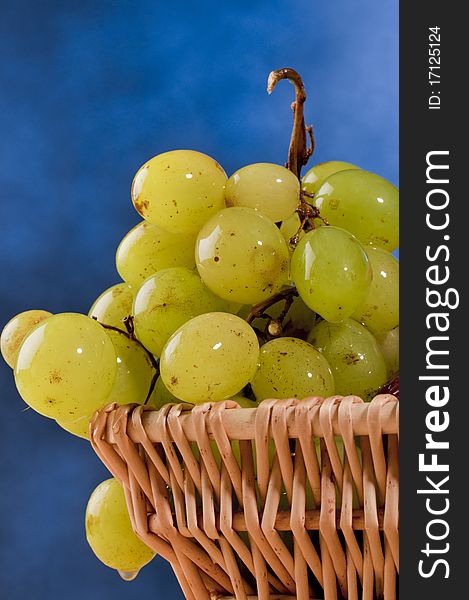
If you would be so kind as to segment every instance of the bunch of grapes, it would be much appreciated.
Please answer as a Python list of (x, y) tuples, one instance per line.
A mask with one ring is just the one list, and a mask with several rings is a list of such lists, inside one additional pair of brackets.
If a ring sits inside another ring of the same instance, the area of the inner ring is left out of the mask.
[[(150, 405), (156, 409), (169, 402), (203, 403), (235, 398), (242, 407), (254, 407), (264, 399), (354, 394), (370, 401), (392, 379), (391, 393), (398, 394), (399, 354), (398, 263), (391, 253), (398, 245), (398, 189), (383, 178), (345, 162), (327, 162), (312, 167), (301, 180), (300, 171), (312, 150), (298, 145), (293, 136), (287, 166), (263, 163), (242, 167), (229, 177), (215, 160), (196, 151), (179, 150), (163, 153), (147, 161), (136, 173), (131, 188), (132, 203), (143, 220), (124, 236), (117, 249), (116, 266), (122, 281), (100, 294), (87, 315), (33, 310), (16, 315), (3, 329), (0, 351), (13, 369), (18, 392), (28, 405), (75, 435), (89, 438), (89, 422), (95, 411), (110, 403)], [(86, 514), (87, 538), (98, 558), (130, 579), (154, 554), (134, 535), (125, 506), (124, 492), (116, 480), (103, 482), (91, 495)], [(297, 101), (295, 119), (303, 105)]]

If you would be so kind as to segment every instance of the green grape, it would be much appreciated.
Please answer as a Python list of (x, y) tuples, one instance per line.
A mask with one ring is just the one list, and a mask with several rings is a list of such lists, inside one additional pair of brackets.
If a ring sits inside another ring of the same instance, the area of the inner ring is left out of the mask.
[(305, 338), (314, 325), (317, 319), (317, 315), (308, 307), (300, 296), (296, 296), (293, 300), (292, 304), (284, 320), (284, 334), (294, 337), (303, 337)]
[(379, 248), (367, 247), (366, 252), (373, 272), (373, 276), (369, 291), (363, 304), (352, 314), (352, 318), (362, 323), (374, 334), (382, 333), (391, 330), (399, 324), (399, 263), (392, 254)]
[(227, 307), (227, 303), (216, 296), (203, 284), (198, 273), (183, 267), (176, 267), (160, 271), (145, 281), (136, 294), (133, 309), (135, 333), (144, 346), (156, 356), (160, 356), (163, 346), (172, 334), (187, 321), (198, 315), (209, 312), (224, 311)]
[[(106, 329), (106, 333), (112, 341), (116, 354), (117, 371), (111, 392), (103, 402), (102, 406), (114, 402), (118, 404), (143, 404), (146, 400), (155, 371), (147, 353), (140, 344), (123, 333)], [(68, 432), (85, 439), (89, 439), (88, 424), (95, 411), (93, 411), (88, 415), (72, 421), (58, 419), (57, 423)]]
[(102, 563), (111, 568), (122, 571), (137, 571), (152, 560), (155, 555), (154, 551), (144, 544), (136, 535), (133, 530), (128, 512), (123, 489), (120, 483), (112, 477), (98, 485), (91, 495), (86, 508), (85, 520), (86, 538), (93, 552)]
[(334, 394), (334, 381), (330, 366), (325, 358), (310, 344), (303, 340), (291, 337), (281, 337), (268, 342), (261, 347), (258, 370), (251, 382), (252, 389), (257, 400), (295, 398), (301, 399), (311, 396), (321, 396), (326, 397)]
[(360, 169), (341, 171), (332, 175), (326, 180), (318, 191), (314, 203), (324, 218), (331, 224), (348, 230), (360, 240), (365, 245), (377, 246), (392, 252), (398, 246), (399, 232), (399, 192), (397, 188), (382, 177)]
[(342, 323), (330, 323), (326, 321), (322, 321), (314, 327), (307, 340), (324, 355), (331, 367), (334, 377), (336, 393), (340, 395), (356, 395), (365, 400), (371, 400), (375, 393), (387, 380), (387, 369), (383, 355), (375, 338), (364, 326), (351, 319), (348, 319)]
[(116, 354), (112, 343), (104, 328), (95, 321), (84, 315), (72, 313), (62, 313), (50, 317), (36, 325), (22, 343), (15, 366), (15, 379), (18, 390), (25, 402), (42, 415), (55, 419), (73, 421), (92, 412), (102, 406), (111, 391), (117, 371)]
[(180, 403), (180, 400), (175, 397), (166, 387), (163, 382), (161, 375), (157, 380), (155, 386), (154, 391), (150, 399), (149, 404), (156, 409), (159, 409), (166, 404), (173, 403)]
[(143, 404), (146, 400), (155, 371), (149, 356), (145, 349), (137, 342), (131, 339), (126, 334), (110, 330), (105, 330), (113, 344), (117, 358), (117, 372), (111, 392), (106, 399), (105, 403), (115, 402), (122, 405), (132, 403)]
[(131, 315), (134, 296), (134, 292), (128, 284), (124, 283), (119, 283), (109, 288), (100, 295), (93, 304), (89, 312), (89, 316), (95, 318), (99, 323), (119, 328), (120, 329), (125, 329), (123, 322), (124, 317)]
[(307, 306), (328, 321), (339, 322), (350, 316), (364, 301), (369, 290), (372, 277), (371, 268), (366, 254), (358, 240), (350, 233), (337, 227), (325, 226), (309, 231), (298, 244), (293, 254), (291, 262), (291, 275), (301, 297)]
[(0, 345), (1, 353), (4, 359), (9, 366), (14, 369), (20, 346), (24, 339), (34, 327), (36, 324), (53, 315), (50, 312), (42, 310), (28, 310), (17, 315), (10, 320), (5, 326), (0, 337)]
[(252, 379), (257, 367), (259, 348), (257, 337), (252, 328), (242, 319), (229, 313), (213, 312), (197, 316), (186, 323), (173, 334), (163, 349), (160, 362), (161, 377), (168, 390), (181, 400), (196, 403), (223, 400), (236, 394)]
[(135, 208), (143, 218), (167, 231), (175, 233), (196, 233), (210, 217), (225, 207), (224, 196), (224, 188), (227, 178), (226, 173), (216, 161), (207, 155), (192, 150), (177, 150), (161, 154), (151, 159), (140, 168), (133, 180), (131, 194)]
[(400, 365), (399, 356), (399, 326), (390, 331), (377, 335), (376, 338), (378, 342), (387, 366), (388, 372), (388, 379), (389, 379), (398, 373)]
[(341, 161), (327, 161), (329, 162), (320, 163), (313, 166), (302, 178), (302, 190), (310, 194), (316, 195), (325, 180), (335, 173), (346, 170), (355, 170), (360, 168), (352, 164)]
[(223, 210), (209, 220), (200, 231), (196, 244), (196, 262), (200, 276), (209, 289), (221, 298), (243, 304), (256, 304), (278, 292), (288, 280), (289, 251), (283, 238), (275, 224), (266, 217), (252, 209), (243, 207), (231, 207)]
[(291, 216), (299, 204), (300, 196), (300, 186), (298, 178), (285, 167), (269, 163), (256, 163), (242, 168), (235, 172), (227, 181), (225, 191), (226, 207), (241, 206), (247, 207), (257, 210), (274, 222), (278, 222)]
[(288, 248), (292, 253), (294, 249), (290, 244), (290, 240), (299, 232), (299, 236), (298, 239), (302, 239), (305, 233), (304, 230), (299, 231), (301, 223), (299, 216), (296, 212), (289, 217), (281, 223), (280, 232), (284, 238)]
[(86, 440), (90, 440), (89, 431), (89, 423), (94, 413), (94, 411), (91, 415), (83, 417), (71, 422), (67, 421), (59, 420), (56, 421), (59, 426), (66, 431), (71, 434)]
[(196, 235), (179, 235), (165, 231), (156, 225), (145, 222), (140, 223), (127, 233), (119, 245), (116, 255), (116, 264), (119, 274), (125, 282), (137, 289), (147, 278), (160, 270), (178, 266), (190, 268), (195, 268), (194, 249)]

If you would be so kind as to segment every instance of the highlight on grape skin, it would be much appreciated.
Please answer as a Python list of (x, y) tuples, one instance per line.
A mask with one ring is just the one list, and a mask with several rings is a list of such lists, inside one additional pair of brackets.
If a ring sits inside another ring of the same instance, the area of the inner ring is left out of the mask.
[(199, 232), (196, 245), (196, 262), (199, 273), (206, 286), (223, 299), (243, 304), (254, 304), (272, 296), (288, 283), (289, 252), (285, 241), (279, 230), (272, 221), (252, 208), (240, 207), (231, 207), (221, 211), (209, 220)]
[(87, 415), (101, 407), (111, 391), (117, 371), (116, 354), (113, 344), (103, 327), (95, 321), (84, 315), (73, 313), (62, 313), (49, 317), (35, 326), (22, 343), (15, 366), (15, 379), (18, 390), (25, 402), (42, 415), (55, 419), (71, 421)]
[(132, 312), (134, 319), (135, 333), (144, 346), (156, 356), (160, 356), (162, 349), (169, 338), (179, 327), (192, 318), (203, 313), (227, 310), (227, 302), (216, 296), (204, 285), (197, 273), (184, 267), (176, 267), (169, 269), (161, 270), (146, 280), (138, 290), (134, 300)]
[(194, 403), (227, 399), (241, 391), (253, 377), (257, 368), (259, 349), (258, 339), (253, 329), (240, 317), (227, 313), (206, 313), (192, 319), (186, 323), (171, 336), (162, 351), (160, 365), (162, 381), (169, 391), (181, 400)]
[(349, 317), (364, 302), (371, 284), (372, 273), (365, 250), (355, 237), (344, 229), (328, 226), (315, 229), (306, 234), (299, 242), (293, 254), (291, 262), (291, 276), (301, 297), (308, 306), (326, 320), (333, 322), (340, 322)]

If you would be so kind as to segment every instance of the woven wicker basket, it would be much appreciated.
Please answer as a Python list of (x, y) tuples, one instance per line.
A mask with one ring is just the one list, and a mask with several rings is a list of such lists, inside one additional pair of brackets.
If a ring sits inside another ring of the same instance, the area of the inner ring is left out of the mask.
[[(292, 598), (354, 599), (397, 598), (398, 546), (398, 402), (394, 396), (380, 395), (367, 404), (355, 396), (264, 401), (257, 409), (242, 409), (235, 402), (208, 403), (192, 408), (184, 404), (164, 406), (159, 412), (142, 407), (110, 405), (96, 414), (91, 425), (93, 448), (114, 476), (123, 483), (133, 527), (143, 541), (170, 562), (187, 600), (239, 599), (278, 600)], [(335, 435), (343, 438), (345, 460), (340, 459)], [(216, 461), (215, 443), (223, 460)], [(319, 461), (315, 438), (320, 438)], [(268, 457), (274, 439), (275, 455)]]

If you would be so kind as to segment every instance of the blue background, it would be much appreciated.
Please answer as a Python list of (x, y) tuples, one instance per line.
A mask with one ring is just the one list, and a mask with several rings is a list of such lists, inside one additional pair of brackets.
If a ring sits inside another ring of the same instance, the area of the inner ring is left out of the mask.
[[(118, 281), (113, 257), (120, 238), (139, 220), (128, 197), (133, 174), (144, 161), (160, 152), (177, 148), (193, 148), (214, 156), (230, 175), (236, 168), (256, 161), (284, 163), (290, 134), (292, 87), (283, 81), (270, 98), (265, 92), (267, 74), (273, 69), (291, 65), (302, 74), (309, 94), (305, 118), (315, 125), (317, 141), (316, 162), (334, 159), (349, 161), (398, 182), (398, 15), (397, 0), (315, 0), (160, 1), (153, 0), (80, 2), (18, 0), (0, 3), (0, 327), (16, 313), (30, 308), (86, 312), (101, 291)], [(125, 583), (93, 557), (84, 537), (84, 510), (90, 491), (108, 475), (86, 443), (61, 431), (53, 422), (27, 410), (17, 394), (8, 367), (0, 360), (2, 418), (0, 422), (0, 537), (0, 596), (10, 599), (181, 598), (171, 570), (158, 558), (132, 583)]]

